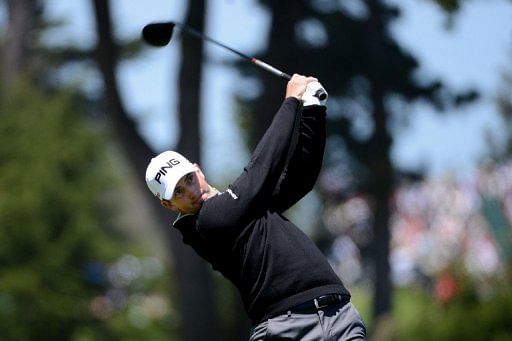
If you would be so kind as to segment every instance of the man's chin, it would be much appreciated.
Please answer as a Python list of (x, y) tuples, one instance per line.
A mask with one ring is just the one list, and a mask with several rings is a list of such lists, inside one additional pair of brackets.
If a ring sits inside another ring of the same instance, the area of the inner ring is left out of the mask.
[(189, 212), (190, 214), (194, 214), (198, 212), (201, 208), (203, 204), (203, 202), (201, 199), (200, 201), (196, 203), (189, 208)]

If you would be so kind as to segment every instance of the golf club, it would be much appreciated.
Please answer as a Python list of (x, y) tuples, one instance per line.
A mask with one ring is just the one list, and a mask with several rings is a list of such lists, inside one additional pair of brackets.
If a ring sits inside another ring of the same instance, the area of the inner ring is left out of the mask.
[[(263, 69), (278, 76), (287, 80), (291, 79), (290, 75), (256, 58), (249, 56), (221, 43), (202, 33), (184, 24), (175, 22), (159, 22), (157, 23), (151, 23), (145, 26), (142, 31), (142, 35), (145, 41), (151, 45), (160, 47), (165, 46), (170, 42), (175, 27), (179, 27), (183, 31), (199, 39), (205, 40), (224, 48), (236, 54), (242, 58)], [(320, 89), (315, 96), (321, 100), (325, 100), (328, 94)]]

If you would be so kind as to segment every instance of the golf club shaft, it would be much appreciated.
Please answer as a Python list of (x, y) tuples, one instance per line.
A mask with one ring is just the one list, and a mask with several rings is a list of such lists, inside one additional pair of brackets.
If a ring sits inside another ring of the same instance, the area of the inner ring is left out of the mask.
[(290, 75), (256, 58), (249, 56), (226, 45), (222, 43), (217, 41), (210, 37), (188, 26), (180, 23), (176, 23), (174, 24), (182, 30), (199, 39), (203, 39), (217, 45), (222, 47), (236, 54), (246, 60), (268, 72), (272, 73), (278, 76), (287, 80), (291, 79)]
[(291, 80), (291, 76), (289, 74), (285, 73), (274, 67), (256, 58), (252, 58), (251, 57), (250, 62), (259, 67), (278, 76), (287, 80)]

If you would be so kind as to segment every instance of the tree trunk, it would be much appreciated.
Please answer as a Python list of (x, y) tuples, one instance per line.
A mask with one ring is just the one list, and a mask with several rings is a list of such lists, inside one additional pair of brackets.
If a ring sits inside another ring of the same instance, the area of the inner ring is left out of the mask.
[[(181, 309), (183, 320), (183, 340), (218, 340), (218, 329), (213, 295), (214, 291), (213, 279), (210, 268), (205, 261), (195, 254), (190, 247), (184, 246), (180, 240), (174, 239), (171, 242), (173, 249), (178, 251), (181, 256), (186, 255), (186, 259), (176, 263), (176, 270), (180, 273), (179, 282), (181, 303)], [(182, 58), (178, 81), (180, 92), (178, 99), (179, 120), (181, 133), (177, 150), (192, 161), (200, 164), (201, 152), (200, 148), (201, 144), (200, 129), (201, 115), (201, 91), (203, 47), (203, 41), (186, 34), (181, 35)], [(197, 29), (200, 33), (204, 31), (206, 15), (204, 0), (189, 1), (189, 7), (186, 20), (186, 24)]]
[[(271, 18), (269, 35), (268, 40), (268, 47), (262, 57), (262, 59), (279, 68), (285, 65), (290, 65), (292, 59), (291, 53), (293, 47), (297, 7), (295, 3), (292, 5), (290, 1), (276, 1), (268, 4), (270, 11)], [(264, 91), (258, 102), (254, 105), (255, 111), (251, 119), (251, 129), (249, 139), (249, 148), (252, 150), (266, 131), (285, 96), (286, 90), (286, 81), (274, 75), (258, 69), (259, 75), (262, 82)]]
[[(163, 209), (146, 188), (142, 191), (147, 194), (147, 200), (153, 203), (152, 207), (161, 227), (165, 231), (172, 251), (179, 294), (176, 295), (180, 309), (182, 321), (182, 340), (215, 340), (216, 330), (216, 323), (213, 305), (213, 296), (211, 275), (205, 263), (188, 248), (181, 243), (181, 237), (174, 229), (170, 229), (171, 215)], [(136, 174), (141, 180), (142, 187), (146, 167), (148, 162), (155, 154), (139, 134), (134, 123), (128, 116), (121, 99), (115, 74), (118, 60), (118, 52), (113, 37), (109, 2), (102, 0), (93, 0), (94, 10), (97, 24), (98, 44), (96, 48), (96, 60), (101, 72), (104, 82), (107, 111), (110, 116), (111, 122), (120, 144)], [(188, 79), (190, 83), (180, 98), (188, 98), (184, 103), (198, 101), (199, 83), (197, 75)], [(188, 133), (198, 129), (198, 119), (189, 121), (185, 119), (179, 122), (187, 122), (180, 130)], [(199, 147), (180, 147), (184, 153), (193, 152), (187, 156), (192, 158), (199, 155)], [(200, 112), (192, 107), (179, 107), (184, 116)], [(198, 144), (199, 140), (189, 139), (190, 145)]]
[[(375, 268), (373, 310), (374, 325), (377, 329), (384, 328), (381, 322), (385, 322), (392, 308), (392, 288), (390, 276), (390, 264), (389, 260), (390, 250), (390, 241), (389, 220), (390, 216), (389, 201), (392, 193), (394, 173), (390, 158), (392, 140), (387, 124), (389, 115), (384, 104), (386, 94), (385, 87), (378, 71), (370, 75), (371, 89), (371, 101), (374, 107), (373, 117), (375, 124), (375, 132), (369, 143), (369, 151), (371, 155), (369, 163), (370, 170), (373, 174), (373, 181), (370, 190), (375, 201), (375, 214), (372, 246), (373, 264)], [(367, 4), (371, 13), (368, 20), (369, 42), (369, 53), (384, 60), (385, 52), (384, 48), (385, 44), (382, 32), (384, 25), (382, 17), (380, 0), (368, 0)]]
[(386, 125), (388, 115), (384, 106), (384, 94), (378, 80), (374, 80), (372, 86), (372, 102), (374, 105), (375, 133), (370, 144), (374, 156), (370, 168), (374, 176), (373, 185), (370, 190), (375, 201), (375, 216), (373, 230), (373, 243), (372, 252), (375, 270), (374, 287), (373, 312), (374, 321), (377, 328), (381, 319), (386, 317), (391, 312), (392, 306), (392, 293), (393, 289), (391, 284), (389, 255), (390, 253), (390, 241), (389, 220), (390, 216), (389, 201), (392, 193), (393, 183), (393, 169), (389, 158), (392, 140)]
[(28, 56), (28, 50), (30, 46), (30, 33), (34, 28), (36, 20), (36, 7), (35, 0), (7, 0), (8, 18), (8, 23), (5, 43), (4, 48), (4, 54), (2, 70), (2, 80), (5, 88), (9, 86), (24, 70), (27, 64)]

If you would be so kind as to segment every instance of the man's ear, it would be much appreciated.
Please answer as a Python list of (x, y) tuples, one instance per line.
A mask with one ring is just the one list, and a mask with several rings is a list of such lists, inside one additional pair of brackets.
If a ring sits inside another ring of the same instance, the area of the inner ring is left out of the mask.
[(160, 202), (162, 206), (166, 208), (167, 209), (171, 210), (175, 212), (178, 212), (177, 208), (170, 202), (172, 201), (166, 200), (161, 200)]
[(195, 165), (197, 169), (196, 171), (196, 175), (200, 177), (204, 180), (206, 180), (206, 179), (201, 169), (197, 163), (194, 163), (194, 167)]

